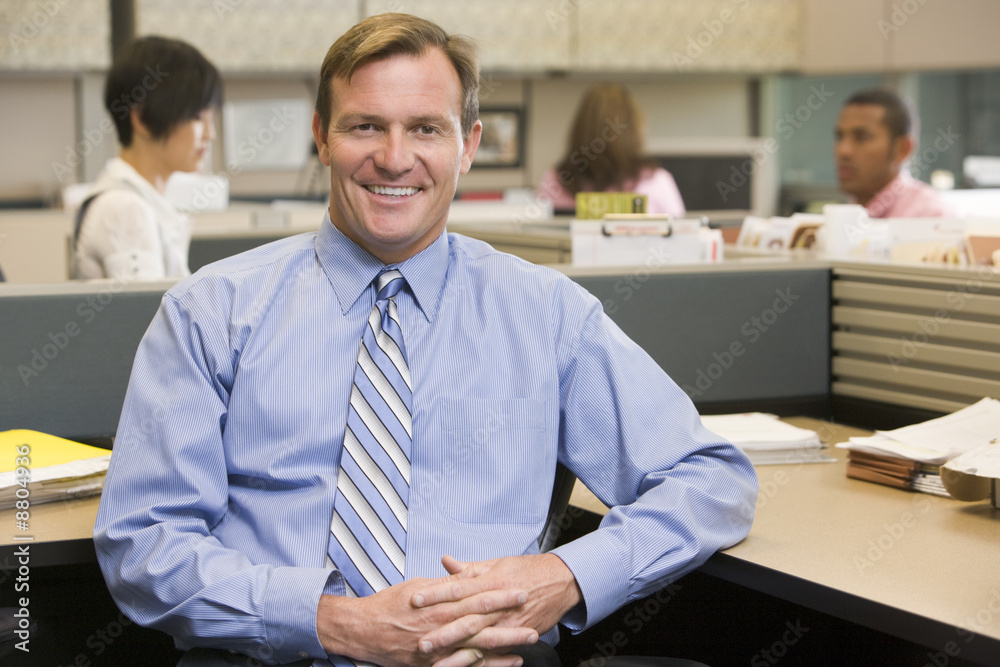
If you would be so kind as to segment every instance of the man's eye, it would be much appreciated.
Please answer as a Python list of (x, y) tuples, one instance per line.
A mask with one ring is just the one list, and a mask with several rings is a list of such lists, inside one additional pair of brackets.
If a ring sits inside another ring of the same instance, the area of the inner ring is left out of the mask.
[(428, 135), (435, 134), (438, 130), (433, 126), (426, 125), (424, 126), (420, 126), (419, 131), (422, 134)]

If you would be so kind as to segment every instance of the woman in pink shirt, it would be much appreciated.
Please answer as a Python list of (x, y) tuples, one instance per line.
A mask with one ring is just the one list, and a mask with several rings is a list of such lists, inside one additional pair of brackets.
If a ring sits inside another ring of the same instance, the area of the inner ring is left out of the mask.
[(538, 198), (551, 201), (557, 213), (575, 210), (575, 195), (579, 192), (623, 191), (647, 195), (647, 212), (683, 217), (686, 208), (672, 175), (643, 156), (643, 119), (638, 106), (626, 87), (616, 84), (598, 84), (588, 90), (579, 107), (570, 133), (568, 149), (557, 165), (543, 176), (536, 193)]

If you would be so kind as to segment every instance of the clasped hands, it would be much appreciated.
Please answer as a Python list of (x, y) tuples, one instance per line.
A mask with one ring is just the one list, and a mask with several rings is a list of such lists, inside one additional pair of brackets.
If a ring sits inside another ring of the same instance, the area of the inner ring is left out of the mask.
[(442, 562), (449, 576), (438, 579), (412, 579), (365, 598), (321, 597), (316, 625), (320, 640), (327, 651), (388, 667), (399, 665), (433, 665), (437, 667), (463, 667), (469, 665), (489, 665), (493, 667), (520, 667), (521, 657), (507, 654), (511, 648), (535, 642), (581, 600), (580, 590), (569, 568), (555, 554), (539, 554), (465, 563), (445, 555)]

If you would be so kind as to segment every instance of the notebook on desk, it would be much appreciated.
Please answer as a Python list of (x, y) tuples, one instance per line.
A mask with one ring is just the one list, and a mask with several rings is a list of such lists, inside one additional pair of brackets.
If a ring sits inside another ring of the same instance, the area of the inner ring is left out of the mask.
[(33, 430), (20, 429), (0, 432), (0, 450), (8, 454), (0, 462), (0, 509), (18, 508), (18, 500), (26, 507), (36, 504), (99, 494), (102, 490), (111, 455), (110, 451)]

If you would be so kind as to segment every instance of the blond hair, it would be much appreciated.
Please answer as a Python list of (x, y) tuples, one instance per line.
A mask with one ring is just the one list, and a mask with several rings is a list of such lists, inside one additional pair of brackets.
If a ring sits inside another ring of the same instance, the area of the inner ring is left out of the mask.
[(372, 60), (398, 55), (422, 56), (430, 48), (440, 49), (449, 59), (458, 74), (461, 87), (462, 103), (461, 122), (463, 135), (468, 136), (479, 116), (478, 88), (479, 84), (479, 64), (475, 46), (471, 40), (461, 35), (450, 35), (434, 23), (412, 15), (396, 13), (387, 13), (371, 17), (355, 25), (337, 40), (328, 51), (321, 68), (319, 87), (315, 108), (325, 128), (330, 126), (332, 108), (332, 82), (334, 78), (349, 80), (358, 67)]

